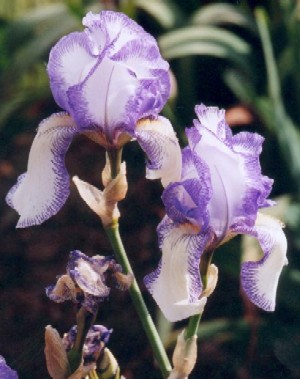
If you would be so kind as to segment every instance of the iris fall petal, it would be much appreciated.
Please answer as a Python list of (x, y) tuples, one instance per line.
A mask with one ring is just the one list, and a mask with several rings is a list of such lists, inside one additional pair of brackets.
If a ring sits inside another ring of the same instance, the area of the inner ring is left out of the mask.
[(255, 236), (258, 239), (264, 254), (263, 258), (256, 262), (246, 262), (242, 264), (241, 279), (243, 288), (250, 300), (259, 307), (267, 311), (273, 311), (275, 308), (276, 293), (280, 274), (284, 266), (288, 263), (286, 258), (287, 246), (287, 242), (286, 237), (282, 229), (282, 224), (276, 219), (259, 213), (255, 225), (252, 231), (248, 231), (248, 234)]
[(69, 176), (66, 170), (64, 162), (64, 156), (70, 144), (73, 137), (78, 131), (76, 124), (71, 117), (64, 113), (53, 114), (53, 115), (41, 122), (31, 148), (29, 156), (27, 172), (19, 177), (17, 184), (11, 189), (6, 198), (7, 203), (19, 213), (20, 217), (17, 227), (26, 227), (39, 224), (56, 214), (64, 204), (69, 194)]

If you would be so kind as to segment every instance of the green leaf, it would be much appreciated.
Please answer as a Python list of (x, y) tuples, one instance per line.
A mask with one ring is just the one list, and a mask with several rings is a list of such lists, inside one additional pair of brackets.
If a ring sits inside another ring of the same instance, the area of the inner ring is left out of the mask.
[(250, 48), (249, 44), (232, 33), (219, 28), (209, 27), (188, 27), (170, 32), (165, 34), (159, 38), (159, 43), (163, 56), (168, 59), (177, 58), (189, 55), (205, 55), (228, 59), (248, 70), (250, 69), (248, 59), (245, 57), (250, 54)]
[(144, 0), (136, 0), (136, 6), (146, 12), (154, 18), (163, 28), (168, 29), (175, 27), (182, 19), (182, 13), (175, 3), (171, 1), (165, 0), (146, 1)]
[(208, 25), (231, 24), (237, 26), (243, 27), (255, 33), (257, 29), (254, 21), (251, 16), (246, 14), (236, 6), (228, 4), (219, 4), (213, 4), (202, 7), (197, 11), (194, 14), (191, 20), (192, 23), (198, 25)]

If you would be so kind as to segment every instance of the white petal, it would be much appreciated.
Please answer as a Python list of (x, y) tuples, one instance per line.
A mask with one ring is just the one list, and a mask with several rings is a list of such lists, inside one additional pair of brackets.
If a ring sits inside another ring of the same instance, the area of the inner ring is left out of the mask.
[(256, 235), (259, 241), (264, 254), (263, 258), (256, 262), (245, 262), (242, 266), (241, 279), (243, 288), (250, 300), (255, 304), (261, 308), (268, 311), (273, 311), (275, 308), (276, 293), (280, 274), (284, 265), (288, 263), (286, 258), (287, 248), (287, 242), (286, 237), (282, 229), (282, 224), (276, 219), (259, 213), (254, 228), (254, 230), (248, 234)]
[(132, 126), (131, 115), (127, 107), (131, 99), (135, 94), (139, 86), (138, 80), (122, 63), (113, 61), (105, 57), (90, 73), (85, 82), (77, 86), (70, 88), (68, 94), (70, 103), (77, 118), (76, 121), (81, 125), (85, 127), (92, 125), (98, 125), (111, 141), (115, 138), (115, 128), (126, 125)]
[(67, 91), (69, 87), (78, 84), (83, 81), (97, 61), (97, 59), (90, 54), (89, 49), (88, 41), (85, 33), (74, 32), (60, 39), (60, 40), (52, 49), (50, 53), (47, 69), (49, 75), (52, 92), (57, 103), (65, 110), (70, 111), (67, 95)]
[(200, 279), (199, 266), (200, 257), (206, 242), (205, 237), (193, 233), (192, 227), (184, 225), (172, 228), (166, 231), (165, 235), (161, 237), (162, 245), (162, 258), (158, 268), (152, 273), (145, 278), (145, 284), (165, 316), (170, 321), (175, 322), (189, 317), (193, 315), (202, 313), (207, 299), (206, 297), (199, 299), (202, 291), (202, 287)]
[(40, 224), (58, 212), (65, 202), (69, 194), (69, 177), (64, 164), (64, 156), (70, 144), (74, 134), (78, 133), (77, 126), (71, 117), (64, 113), (54, 114), (42, 122), (39, 127), (31, 148), (29, 156), (27, 173), (20, 176), (17, 183), (9, 192), (6, 199), (7, 203), (19, 213), (20, 217), (17, 227), (25, 227)]
[(161, 116), (160, 116), (155, 120), (146, 119), (138, 122), (135, 133), (138, 142), (147, 155), (149, 160), (147, 166), (146, 177), (149, 179), (161, 179), (162, 184), (165, 188), (169, 183), (179, 181), (181, 176), (182, 161), (181, 150), (174, 130), (169, 120)]

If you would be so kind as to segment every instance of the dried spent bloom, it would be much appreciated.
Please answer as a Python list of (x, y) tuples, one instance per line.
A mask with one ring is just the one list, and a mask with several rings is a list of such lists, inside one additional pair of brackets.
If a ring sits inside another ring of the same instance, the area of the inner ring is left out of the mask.
[(109, 11), (104, 11), (98, 14), (88, 13), (83, 19), (84, 31), (71, 33), (58, 41), (51, 51), (47, 68), (52, 92), (57, 104), (67, 112), (53, 114), (41, 122), (31, 148), (29, 156), (27, 172), (19, 177), (17, 183), (7, 195), (7, 203), (19, 213), (20, 217), (17, 227), (26, 227), (40, 224), (58, 212), (69, 196), (69, 176), (64, 163), (64, 157), (74, 136), (81, 132), (109, 150), (118, 149), (125, 143), (135, 138), (149, 158), (146, 175), (150, 178), (161, 178), (164, 186), (179, 179), (181, 167), (181, 156), (178, 142), (171, 124), (166, 118), (158, 115), (168, 99), (170, 90), (169, 65), (161, 56), (155, 39), (143, 30), (137, 23), (120, 13)]
[(16, 371), (12, 370), (6, 363), (5, 359), (1, 356), (0, 357), (0, 379), (18, 379), (18, 375), (17, 375)]
[(286, 238), (282, 230), (282, 224), (277, 220), (258, 213), (259, 208), (275, 205), (268, 198), (271, 191), (273, 181), (261, 173), (259, 158), (262, 148), (263, 138), (255, 133), (243, 132), (233, 135), (225, 120), (225, 111), (217, 108), (200, 105), (195, 107), (198, 119), (194, 121), (194, 127), (186, 130), (189, 144), (183, 151), (183, 163), (181, 180), (167, 186), (162, 197), (167, 214), (158, 227), (159, 240), (162, 251), (162, 259), (157, 269), (145, 278), (145, 284), (169, 321), (176, 321), (201, 312), (203, 308), (201, 301), (207, 292), (203, 287), (199, 272), (199, 266), (203, 253), (211, 251), (238, 234), (247, 234), (256, 238), (262, 247), (263, 256), (259, 261), (242, 263), (241, 280), (243, 289), (251, 301), (262, 309), (269, 311), (274, 310), (277, 287), (280, 273), (287, 262), (286, 254), (287, 246)]
[(111, 257), (97, 256), (89, 257), (77, 250), (71, 252), (67, 268), (67, 273), (58, 277), (57, 283), (46, 288), (46, 295), (52, 300), (59, 303), (68, 300), (73, 301), (92, 313), (96, 313), (100, 302), (105, 298), (109, 296), (110, 288), (106, 286), (106, 278), (109, 273), (116, 280), (118, 288), (125, 290), (129, 288), (132, 282), (132, 275), (128, 275), (122, 274), (121, 266), (114, 261)]
[[(90, 369), (95, 369), (97, 360), (104, 349), (109, 340), (111, 334), (113, 330), (112, 329), (108, 329), (104, 326), (100, 325), (93, 325), (89, 330), (87, 334), (83, 348), (83, 365), (85, 366), (85, 370)], [(77, 331), (77, 326), (73, 326), (68, 333), (65, 334), (62, 341), (65, 349), (67, 352), (71, 350), (75, 342)]]

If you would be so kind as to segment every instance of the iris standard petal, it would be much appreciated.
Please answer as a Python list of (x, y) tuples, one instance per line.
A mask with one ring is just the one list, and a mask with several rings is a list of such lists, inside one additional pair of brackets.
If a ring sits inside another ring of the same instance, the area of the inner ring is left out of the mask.
[(199, 119), (194, 122), (195, 127), (187, 130), (191, 150), (206, 163), (210, 171), (212, 187), (212, 198), (208, 205), (208, 210), (210, 214), (210, 224), (215, 231), (218, 238), (222, 239), (233, 226), (244, 226), (253, 227), (258, 209), (274, 203), (267, 199), (271, 190), (273, 181), (261, 174), (261, 167), (259, 161), (263, 139), (259, 134), (243, 132), (233, 136), (225, 120), (225, 112), (217, 108), (200, 105), (195, 108)]
[(187, 224), (176, 227), (168, 222), (166, 217), (160, 225), (158, 230), (160, 237), (162, 252), (162, 259), (157, 269), (149, 275), (145, 277), (144, 281), (147, 288), (168, 320), (174, 322), (187, 318), (195, 314), (201, 313), (206, 302), (206, 298), (200, 298), (202, 287), (199, 270), (199, 264), (201, 255), (209, 238), (209, 233), (205, 234), (197, 234), (197, 231), (192, 226)]
[(146, 171), (146, 177), (149, 179), (161, 179), (162, 184), (165, 188), (169, 183), (178, 181), (180, 180), (182, 164), (181, 151), (176, 135), (170, 122), (165, 118), (161, 116), (154, 120), (148, 119), (139, 121), (135, 131), (135, 136), (138, 142), (147, 155), (148, 159)]
[(40, 224), (58, 212), (65, 202), (69, 195), (69, 176), (65, 168), (64, 157), (73, 137), (78, 131), (77, 127), (73, 119), (65, 113), (57, 113), (42, 121), (39, 126), (37, 133), (32, 145), (29, 156), (27, 173), (23, 174), (18, 178), (18, 182), (9, 192), (6, 198), (7, 203), (19, 213), (20, 217), (17, 227), (26, 227)]
[(241, 273), (241, 281), (244, 290), (250, 300), (259, 307), (267, 311), (273, 311), (275, 308), (275, 300), (279, 277), (283, 267), (287, 262), (286, 254), (287, 250), (287, 242), (286, 237), (282, 229), (282, 224), (276, 219), (259, 213), (253, 230), (244, 231), (240, 231), (251, 235), (257, 238), (260, 244), (264, 254), (263, 258), (256, 262), (247, 262), (243, 263)]
[(69, 87), (79, 84), (84, 80), (98, 60), (97, 58), (92, 56), (89, 50), (89, 46), (87, 37), (85, 33), (75, 32), (60, 39), (59, 41), (51, 50), (47, 67), (51, 89), (56, 102), (62, 108), (69, 112), (70, 112), (70, 108), (67, 96), (67, 91)]
[(214, 230), (218, 238), (222, 239), (228, 230), (230, 225), (234, 223), (234, 219), (241, 211), (241, 206), (246, 189), (246, 185), (245, 176), (239, 160), (239, 155), (235, 153), (221, 140), (215, 134), (203, 126), (199, 131), (200, 138), (198, 138), (199, 142), (194, 143), (196, 131), (188, 129), (186, 132), (188, 136), (191, 150), (206, 163), (210, 171), (212, 191), (212, 196), (208, 206), (210, 217), (210, 225)]
[(131, 40), (136, 39), (146, 39), (148, 43), (156, 43), (153, 37), (144, 31), (144, 29), (126, 15), (119, 12), (107, 11), (103, 11), (98, 14), (94, 14), (90, 11), (83, 19), (83, 25), (87, 27), (85, 31), (92, 42), (94, 47), (93, 54), (100, 54), (103, 47), (102, 43), (103, 39), (103, 32), (99, 34), (99, 30), (105, 32), (106, 36), (106, 45), (110, 47), (110, 53), (111, 55), (118, 51)]
[(209, 216), (207, 208), (212, 192), (209, 169), (206, 164), (187, 147), (182, 152), (182, 160), (183, 164), (182, 168), (181, 181), (169, 184), (164, 191), (162, 197), (166, 210), (167, 215), (176, 223), (183, 223), (190, 222), (201, 229), (207, 227), (209, 220)]
[(136, 121), (133, 114), (127, 110), (128, 103), (132, 97), (134, 97), (139, 86), (137, 78), (121, 63), (112, 61), (107, 58), (103, 58), (89, 74), (86, 80), (82, 83), (76, 86), (71, 87), (68, 91), (68, 96), (74, 118), (81, 127), (88, 127), (92, 125), (97, 125), (105, 134), (112, 144), (117, 136), (117, 129), (132, 129)]

